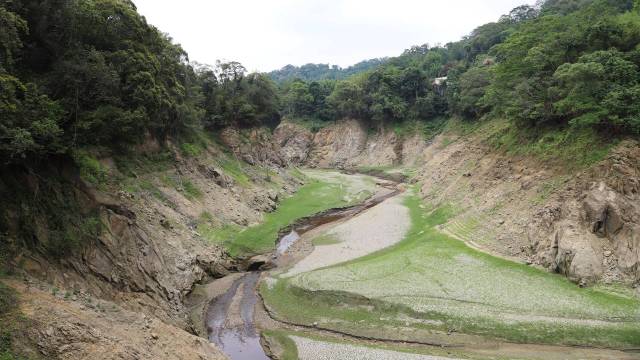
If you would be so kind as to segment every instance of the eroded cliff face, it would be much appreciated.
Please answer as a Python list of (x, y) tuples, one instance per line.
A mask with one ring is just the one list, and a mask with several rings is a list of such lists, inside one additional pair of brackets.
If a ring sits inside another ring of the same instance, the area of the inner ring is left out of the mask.
[(280, 153), (288, 164), (322, 168), (334, 168), (347, 169), (359, 167), (375, 167), (399, 165), (413, 165), (419, 161), (419, 157), (427, 144), (421, 136), (399, 137), (392, 129), (379, 129), (372, 132), (363, 122), (353, 119), (345, 119), (323, 128), (314, 133), (299, 125), (284, 121), (279, 127), (275, 129), (273, 137), (275, 142), (280, 148)]
[(425, 202), (435, 206), (444, 205), (451, 206), (454, 216), (441, 229), (480, 249), (505, 257), (541, 266), (551, 271), (562, 273), (575, 282), (591, 283), (596, 281), (638, 283), (640, 279), (640, 216), (638, 188), (640, 183), (640, 148), (636, 141), (627, 141), (617, 146), (606, 159), (585, 170), (576, 171), (550, 166), (539, 160), (504, 155), (487, 146), (482, 134), (460, 136), (453, 133), (446, 133), (429, 142), (419, 135), (401, 137), (386, 128), (371, 132), (358, 120), (342, 120), (313, 133), (299, 125), (283, 122), (274, 132), (273, 138), (285, 163), (302, 166), (352, 169), (371, 166), (397, 166), (415, 168)]
[[(196, 157), (185, 157), (177, 150), (170, 150), (175, 157), (161, 169), (148, 171), (136, 168), (133, 176), (123, 175), (110, 157), (100, 159), (108, 177), (119, 180), (97, 186), (84, 181), (72, 163), (64, 160), (40, 167), (37, 175), (26, 169), (12, 169), (11, 174), (5, 173), (0, 188), (3, 198), (8, 199), (18, 190), (28, 195), (24, 199), (50, 199), (52, 204), (44, 207), (38, 202), (2, 206), (3, 239), (12, 246), (9, 264), (12, 270), (54, 297), (56, 301), (38, 301), (38, 312), (32, 312), (29, 317), (37, 325), (47, 325), (32, 332), (39, 351), (48, 358), (83, 358), (89, 349), (71, 344), (95, 343), (95, 348), (108, 347), (110, 342), (119, 342), (118, 348), (141, 347), (131, 353), (147, 358), (168, 356), (135, 342), (149, 340), (147, 336), (117, 339), (136, 324), (117, 324), (117, 317), (110, 324), (95, 325), (97, 333), (82, 334), (83, 326), (93, 326), (90, 319), (101, 316), (99, 311), (82, 303), (82, 298), (97, 299), (127, 312), (138, 321), (141, 316), (157, 323), (156, 338), (174, 339), (176, 344), (190, 342), (188, 332), (195, 326), (190, 322), (188, 297), (196, 285), (236, 270), (239, 264), (229, 257), (222, 247), (197, 231), (203, 222), (212, 227), (233, 223), (244, 226), (259, 222), (264, 213), (274, 209), (278, 198), (301, 184), (267, 158), (258, 159), (252, 165), (229, 158), (230, 162), (242, 167), (240, 177), (223, 168), (221, 158), (227, 156), (219, 147), (209, 147)], [(195, 342), (194, 349), (174, 358), (219, 358), (219, 351)], [(76, 240), (80, 243), (61, 254), (54, 254), (57, 245), (53, 237), (66, 231), (70, 234), (61, 234), (63, 241)], [(69, 227), (60, 226), (58, 218), (47, 214), (55, 211), (76, 215)], [(153, 146), (143, 146), (138, 151), (159, 151)], [(83, 235), (85, 224), (91, 224), (91, 234)], [(104, 335), (111, 325), (117, 333), (112, 336)], [(118, 356), (96, 356), (91, 358), (114, 358)], [(31, 300), (25, 300), (24, 306), (29, 307)], [(22, 298), (32, 296), (27, 291)], [(54, 314), (61, 315), (53, 321)]]
[(637, 283), (640, 279), (639, 267), (639, 234), (638, 181), (640, 176), (638, 143), (630, 141), (617, 146), (606, 159), (586, 170), (571, 172), (561, 168), (550, 167), (534, 159), (501, 155), (484, 145), (481, 138), (444, 135), (438, 137), (424, 153), (424, 164), (420, 166), (422, 193), (427, 202), (437, 205), (450, 205), (455, 216), (441, 229), (475, 246), (492, 253), (535, 264), (563, 274), (573, 281), (586, 284), (597, 281)]

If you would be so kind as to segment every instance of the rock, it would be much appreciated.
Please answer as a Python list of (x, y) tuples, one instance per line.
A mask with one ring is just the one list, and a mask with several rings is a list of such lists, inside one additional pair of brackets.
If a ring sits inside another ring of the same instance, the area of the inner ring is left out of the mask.
[(246, 266), (247, 270), (252, 271), (258, 271), (256, 270), (263, 271), (272, 269), (276, 266), (273, 262), (273, 258), (269, 255), (258, 255), (251, 258), (247, 261)]
[(232, 178), (224, 173), (222, 170), (200, 164), (198, 167), (198, 171), (207, 178), (212, 180), (218, 185), (223, 188), (228, 188), (233, 186), (234, 182)]

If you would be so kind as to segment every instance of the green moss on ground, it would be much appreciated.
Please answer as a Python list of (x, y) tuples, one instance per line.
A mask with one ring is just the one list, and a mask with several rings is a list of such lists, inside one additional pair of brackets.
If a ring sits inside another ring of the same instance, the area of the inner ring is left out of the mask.
[[(265, 301), (281, 316), (291, 321), (306, 324), (317, 322), (322, 326), (356, 334), (375, 332), (392, 336), (395, 329), (408, 328), (427, 330), (456, 331), (519, 342), (616, 347), (636, 347), (640, 345), (640, 300), (593, 288), (582, 289), (561, 276), (478, 252), (436, 230), (436, 226), (445, 223), (455, 211), (446, 207), (429, 212), (421, 208), (421, 201), (414, 195), (405, 202), (411, 213), (412, 227), (406, 238), (395, 246), (347, 263), (298, 275), (261, 288)], [(402, 319), (412, 319), (407, 323)]]
[(15, 360), (26, 359), (14, 353), (13, 342), (15, 337), (21, 332), (24, 325), (24, 320), (18, 310), (18, 299), (13, 289), (0, 282), (0, 360)]
[(358, 340), (353, 340), (346, 338), (341, 338), (331, 337), (308, 331), (278, 330), (268, 330), (261, 333), (274, 341), (277, 341), (283, 350), (283, 353), (280, 359), (285, 360), (294, 360), (298, 359), (297, 345), (290, 337), (295, 336), (328, 343), (351, 345), (352, 346), (392, 351), (410, 354), (416, 354), (432, 356), (440, 356), (450, 358), (455, 358), (475, 360), (487, 359), (496, 360), (511, 360), (510, 358), (492, 355), (483, 356), (452, 348), (443, 348), (431, 346), (418, 346), (402, 345), (402, 343), (387, 344), (383, 343), (364, 343)]
[(330, 245), (337, 244), (341, 242), (336, 236), (330, 235), (321, 235), (316, 237), (312, 240), (312, 244), (315, 246)]
[(349, 205), (352, 201), (347, 198), (349, 194), (347, 188), (340, 184), (317, 180), (313, 180), (305, 184), (292, 196), (283, 200), (274, 212), (266, 214), (262, 223), (236, 232), (226, 228), (220, 228), (219, 232), (214, 232), (214, 237), (222, 240), (232, 256), (264, 253), (274, 248), (279, 230), (291, 224), (297, 219), (311, 215), (332, 208)]
[(299, 360), (297, 348), (295, 342), (288, 336), (297, 334), (294, 332), (278, 330), (267, 330), (262, 332), (262, 336), (266, 337), (271, 341), (277, 342), (282, 350), (282, 353), (277, 355), (279, 355), (278, 359), (283, 360)]
[(223, 169), (224, 173), (231, 177), (240, 185), (244, 187), (250, 186), (251, 180), (243, 169), (243, 167), (248, 167), (249, 165), (244, 163), (239, 160), (232, 159), (224, 157), (217, 161), (219, 162), (216, 164)]

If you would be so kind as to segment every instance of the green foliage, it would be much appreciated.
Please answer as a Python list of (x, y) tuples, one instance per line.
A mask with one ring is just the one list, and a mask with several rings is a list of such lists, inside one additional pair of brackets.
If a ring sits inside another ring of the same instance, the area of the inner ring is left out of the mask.
[(313, 133), (316, 133), (322, 129), (334, 123), (334, 122), (330, 121), (326, 121), (315, 118), (309, 117), (305, 117), (301, 118), (296, 118), (292, 119), (287, 117), (286, 121), (299, 125), (309, 130)]
[(236, 62), (223, 63), (218, 62), (215, 68), (208, 66), (202, 66), (197, 69), (198, 78), (202, 84), (202, 92), (203, 98), (201, 103), (204, 110), (203, 125), (208, 129), (214, 130), (226, 126), (254, 126), (263, 124), (270, 125), (277, 123), (279, 117), (278, 110), (278, 100), (274, 83), (267, 75), (255, 73), (246, 75), (246, 69), (240, 64)]
[(335, 81), (314, 81), (308, 83), (298, 79), (282, 84), (280, 88), (282, 113), (289, 118), (304, 118), (322, 120), (326, 121), (334, 118), (334, 110), (327, 101), (328, 96), (333, 92), (335, 85)]
[[(201, 66), (195, 69), (182, 49), (140, 16), (132, 2), (125, 0), (48, 0), (42, 1), (15, 0), (0, 2), (0, 24), (3, 29), (0, 40), (0, 155), (10, 163), (24, 163), (29, 159), (46, 158), (52, 154), (70, 154), (79, 149), (98, 145), (118, 152), (150, 135), (162, 142), (167, 138), (188, 137), (205, 127), (212, 129), (232, 125), (236, 126), (273, 125), (278, 119), (278, 100), (274, 83), (265, 74), (246, 74), (244, 68), (236, 62), (218, 63), (216, 68)], [(197, 144), (184, 143), (181, 149), (189, 156), (197, 156)]]
[[(2, 233), (0, 248), (12, 254), (16, 247), (25, 248), (48, 255), (56, 259), (65, 257), (97, 238), (103, 232), (98, 210), (81, 206), (84, 200), (81, 194), (76, 192), (76, 181), (61, 175), (69, 164), (59, 163), (52, 163), (46, 172), (47, 176), (34, 176), (30, 170), (14, 168), (0, 179), (0, 200), (3, 205), (0, 209), (0, 233)], [(40, 167), (39, 173), (45, 171)]]
[[(227, 228), (221, 228), (226, 233), (220, 235), (227, 235), (223, 240), (228, 250), (233, 256), (262, 253), (272, 249), (275, 245), (279, 231), (299, 218), (312, 215), (331, 208), (345, 206), (360, 201), (369, 192), (365, 191), (354, 194), (350, 188), (336, 182), (315, 179), (306, 183), (293, 195), (281, 201), (278, 207), (274, 212), (266, 214), (262, 223), (242, 230), (236, 228), (236, 232), (226, 232)], [(341, 177), (336, 181), (341, 181)]]
[(604, 139), (594, 129), (588, 128), (579, 129), (573, 128), (553, 127), (535, 128), (522, 131), (507, 125), (491, 134), (488, 141), (496, 148), (513, 155), (519, 155), (534, 156), (544, 161), (555, 162), (571, 169), (579, 169), (593, 164), (603, 159), (612, 147), (618, 142), (614, 139)]
[(203, 151), (203, 147), (199, 146), (199, 144), (187, 143), (182, 143), (180, 146), (182, 153), (190, 157), (195, 157), (199, 156), (202, 152)]
[(0, 68), (0, 123), (0, 156), (11, 161), (18, 161), (30, 155), (42, 155), (59, 153), (63, 151), (62, 139), (63, 131), (61, 127), (63, 113), (60, 106), (41, 93), (33, 83), (24, 84), (17, 78), (6, 73)]
[(291, 117), (317, 119), (324, 121), (350, 117), (368, 121), (373, 128), (417, 121), (429, 124), (436, 119), (451, 115), (473, 121), (487, 117), (511, 119), (520, 139), (527, 137), (526, 133), (539, 134), (551, 126), (567, 134), (579, 133), (564, 130), (570, 127), (595, 129), (596, 138), (615, 139), (623, 136), (640, 134), (640, 13), (636, 2), (628, 0), (547, 0), (535, 6), (519, 6), (495, 22), (480, 26), (461, 41), (433, 47), (427, 44), (410, 48), (401, 55), (365, 72), (331, 83), (333, 90), (318, 97), (310, 89), (319, 84), (298, 79), (282, 84), (283, 111)]
[(107, 182), (109, 174), (107, 169), (92, 155), (89, 152), (80, 150), (73, 153), (73, 157), (77, 166), (78, 166), (82, 179), (94, 185), (99, 186), (103, 185)]
[(370, 70), (385, 63), (387, 59), (385, 58), (365, 60), (346, 68), (342, 68), (336, 65), (331, 66), (327, 64), (306, 64), (299, 67), (288, 65), (278, 70), (275, 70), (267, 74), (278, 83), (284, 83), (298, 79), (305, 81), (338, 80), (344, 79), (356, 74)]
[(523, 25), (492, 50), (498, 60), (495, 70), (495, 80), (490, 87), (488, 100), (497, 110), (527, 125), (538, 125), (548, 123), (585, 127), (622, 133), (638, 133), (638, 109), (635, 104), (638, 93), (637, 85), (640, 78), (635, 47), (640, 43), (640, 15), (622, 2), (594, 1), (587, 2), (549, 1), (543, 8), (542, 16)]
[(441, 118), (436, 118), (428, 122), (418, 121), (408, 121), (397, 122), (392, 124), (394, 132), (401, 137), (409, 137), (413, 135), (420, 135), (427, 140), (431, 139), (440, 133), (449, 119), (443, 117)]

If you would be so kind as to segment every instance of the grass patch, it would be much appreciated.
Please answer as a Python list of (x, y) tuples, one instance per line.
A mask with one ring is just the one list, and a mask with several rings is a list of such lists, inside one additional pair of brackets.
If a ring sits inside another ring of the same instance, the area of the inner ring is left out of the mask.
[(228, 224), (218, 227), (213, 226), (207, 223), (202, 223), (198, 225), (197, 230), (207, 242), (214, 244), (223, 244), (230, 239), (236, 236), (240, 232), (242, 228), (240, 226), (233, 224)]
[(204, 150), (205, 148), (199, 144), (193, 143), (183, 143), (180, 145), (180, 149), (183, 154), (189, 157), (196, 157), (200, 155)]
[(332, 208), (350, 204), (345, 198), (348, 194), (344, 186), (338, 184), (315, 180), (304, 185), (292, 196), (283, 200), (274, 212), (266, 214), (263, 223), (246, 229), (236, 233), (227, 233), (227, 238), (223, 241), (230, 253), (234, 256), (245, 254), (254, 254), (267, 252), (274, 247), (279, 230), (287, 226), (297, 219), (307, 216)]
[(558, 127), (534, 128), (523, 131), (510, 122), (494, 120), (489, 126), (493, 128), (493, 132), (488, 138), (488, 142), (498, 150), (502, 150), (511, 155), (533, 156), (545, 161), (568, 167), (570, 169), (581, 169), (602, 160), (619, 141), (611, 138), (602, 136), (592, 129), (586, 128), (562, 128)]
[(262, 332), (262, 335), (269, 339), (269, 340), (278, 344), (282, 351), (279, 355), (278, 359), (283, 360), (299, 360), (298, 353), (296, 343), (288, 336), (296, 334), (293, 332), (277, 330), (266, 330)]
[[(421, 330), (455, 331), (526, 343), (548, 343), (616, 347), (636, 347), (640, 345), (640, 300), (592, 289), (582, 289), (560, 276), (479, 252), (437, 231), (435, 227), (448, 221), (455, 209), (443, 207), (430, 211), (422, 209), (418, 197), (408, 197), (406, 204), (410, 210), (412, 227), (405, 239), (396, 245), (376, 253), (339, 265), (306, 273), (287, 279), (280, 279), (270, 286), (262, 285), (261, 292), (266, 301), (279, 315), (291, 321), (307, 324), (317, 322), (323, 327), (359, 334), (385, 334), (389, 337), (398, 337), (402, 329), (409, 329), (407, 336), (419, 336)], [(408, 326), (403, 319), (410, 319)], [(552, 318), (560, 321), (547, 321)]]
[(321, 235), (314, 238), (313, 237), (312, 244), (315, 246), (329, 245), (338, 244), (341, 242), (336, 236), (327, 234), (325, 235)]
[(165, 175), (161, 177), (161, 180), (166, 186), (171, 187), (182, 193), (186, 198), (192, 201), (203, 198), (203, 194), (201, 190), (189, 180), (176, 175)]
[(17, 336), (23, 326), (24, 321), (18, 310), (18, 299), (13, 289), (0, 282), (0, 360), (14, 360), (25, 359), (15, 354), (13, 348), (13, 340), (15, 336)]
[(298, 125), (312, 132), (312, 133), (316, 133), (322, 129), (326, 127), (335, 123), (334, 121), (326, 121), (322, 120), (312, 117), (299, 117), (301, 118), (289, 119), (285, 120), (290, 123)]
[(155, 172), (160, 172), (168, 170), (174, 166), (175, 162), (175, 155), (169, 150), (164, 150), (159, 152), (150, 154), (144, 153), (131, 153), (121, 154), (115, 157), (114, 160), (119, 171), (119, 172), (128, 177), (134, 177)]
[(230, 159), (226, 157), (218, 161), (218, 166), (220, 166), (226, 174), (230, 176), (240, 185), (244, 187), (250, 187), (251, 180), (243, 169), (243, 165), (246, 166), (250, 166), (247, 164), (243, 164), (240, 160), (236, 160)]
[(307, 180), (307, 176), (301, 171), (297, 168), (291, 168), (289, 171), (289, 175), (297, 179), (302, 181), (306, 181)]
[(544, 203), (549, 197), (552, 194), (562, 186), (566, 181), (569, 178), (565, 176), (560, 176), (543, 183), (538, 190), (537, 194), (532, 200), (532, 204), (540, 205)]
[(262, 223), (248, 228), (242, 229), (234, 226), (230, 227), (220, 227), (214, 230), (212, 236), (223, 243), (232, 256), (250, 255), (268, 252), (274, 248), (279, 231), (298, 219), (318, 213), (331, 208), (346, 206), (360, 202), (370, 196), (375, 184), (371, 178), (364, 176), (349, 176), (334, 172), (315, 170), (309, 172), (309, 180), (295, 194), (281, 201), (278, 207), (274, 212), (266, 214)]
[(428, 140), (433, 138), (442, 132), (448, 122), (448, 118), (437, 118), (423, 121), (406, 121), (396, 122), (392, 124), (393, 131), (398, 136), (402, 138), (409, 137), (416, 134), (421, 136), (425, 139)]
[(391, 165), (392, 166), (360, 166), (355, 170), (360, 173), (383, 178), (398, 182), (404, 182), (408, 179), (415, 177), (417, 173), (417, 169), (409, 167), (399, 167)]
[(93, 155), (86, 151), (82, 150), (78, 150), (73, 153), (73, 158), (79, 169), (80, 175), (82, 179), (96, 186), (101, 187), (105, 185), (109, 177), (109, 172)]

